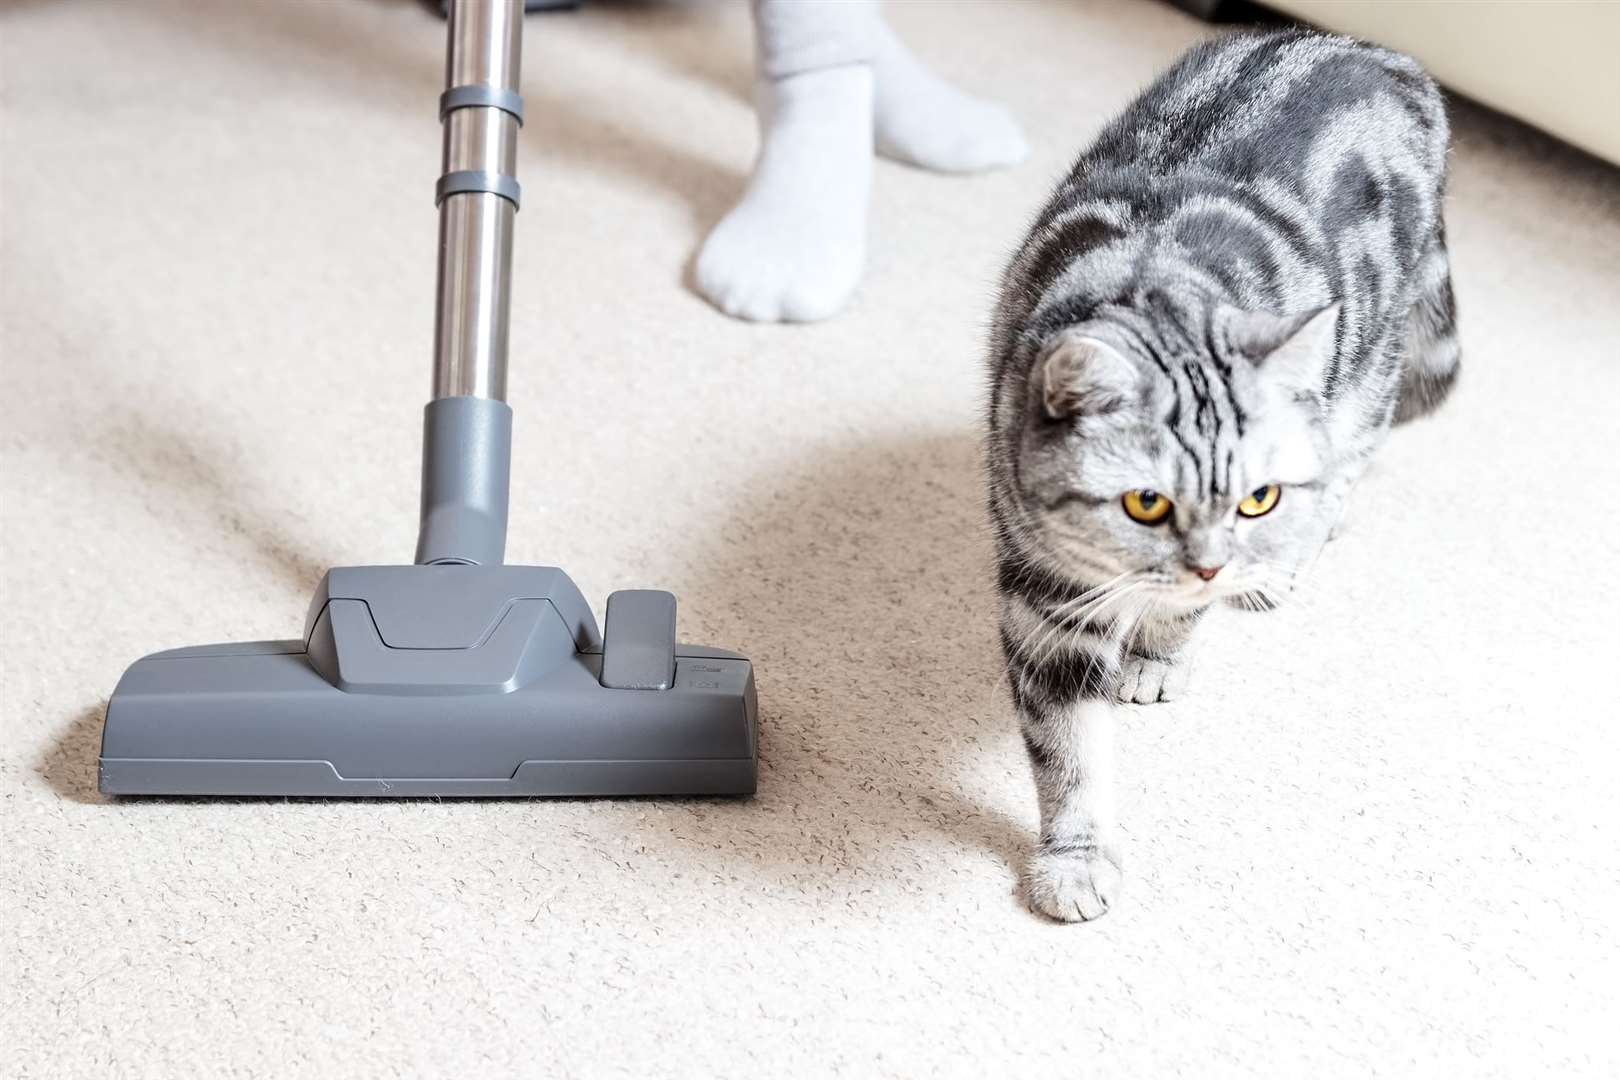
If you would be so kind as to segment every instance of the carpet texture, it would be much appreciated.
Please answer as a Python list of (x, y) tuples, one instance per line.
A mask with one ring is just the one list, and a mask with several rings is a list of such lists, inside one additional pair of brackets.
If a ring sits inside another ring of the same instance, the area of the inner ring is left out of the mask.
[(3, 805), (0, 1047), (8, 1076), (1301, 1075), (1612, 1076), (1620, 869), (1615, 617), (1620, 549), (1620, 174), (1483, 111), (1460, 105), (1449, 216), (1466, 358), (1460, 390), (1437, 418), (1396, 434), (1358, 493), (1353, 528), (1324, 555), (1314, 600), (1270, 616), (1221, 616), (1186, 701), (1126, 713), (1120, 738), (1129, 884), (1117, 911), (1092, 926), (1054, 926), (1024, 911), (1015, 884), (1035, 826), (1034, 798), (998, 669), (976, 453), (984, 328), (999, 267), (1070, 157), (1131, 94), (1209, 29), (1158, 3), (892, 3), (892, 20), (922, 55), (1024, 120), (1034, 157), (1014, 172), (948, 179), (884, 163), (876, 169), (870, 274), (846, 315), (808, 328), (728, 322), (689, 290), (691, 253), (740, 190), (754, 146), (746, 17), (741, 4), (599, 4), (528, 22), (511, 399), (518, 417), (509, 559), (565, 566), (598, 605), (614, 587), (661, 585), (679, 594), (682, 637), (744, 649), (757, 662), (762, 709), (761, 793), (751, 801), (398, 802), (103, 801), (93, 786), (102, 708), (124, 665), (159, 647), (291, 635), (325, 566), (411, 558), (420, 415), (429, 379), (442, 25), (422, 4), (400, 1), (8, 3), (0, 8), (4, 71), (0, 259), (3, 282)]

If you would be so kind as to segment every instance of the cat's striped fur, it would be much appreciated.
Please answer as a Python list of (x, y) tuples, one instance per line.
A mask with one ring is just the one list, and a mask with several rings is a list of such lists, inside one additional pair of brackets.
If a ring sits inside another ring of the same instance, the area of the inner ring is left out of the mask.
[[(1441, 206), (1449, 131), (1441, 93), (1411, 58), (1339, 36), (1288, 30), (1218, 39), (1195, 48), (1127, 108), (1076, 161), (1007, 270), (993, 332), (987, 470), (998, 560), (1004, 654), (1041, 801), (1042, 837), (1026, 883), (1032, 904), (1057, 918), (1091, 918), (1106, 911), (1120, 880), (1111, 791), (1113, 701), (1162, 701), (1182, 689), (1190, 635), (1213, 602), (1270, 607), (1325, 542), (1349, 490), (1392, 424), (1435, 408), (1455, 380), (1459, 357)], [(1147, 527), (1124, 515), (1120, 496), (1137, 488), (1163, 493), (1175, 510), (1162, 524)], [(1235, 512), (1244, 495), (1275, 483), (1281, 492), (1276, 510), (1251, 520)]]

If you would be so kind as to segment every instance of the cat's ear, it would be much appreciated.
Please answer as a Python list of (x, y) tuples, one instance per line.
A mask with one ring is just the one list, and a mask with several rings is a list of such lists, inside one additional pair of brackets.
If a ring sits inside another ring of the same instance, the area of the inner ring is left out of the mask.
[(1265, 312), (1229, 311), (1225, 323), (1227, 345), (1251, 360), (1265, 376), (1291, 388), (1302, 390), (1320, 390), (1327, 365), (1334, 354), (1340, 304), (1334, 303), (1316, 310), (1281, 316)]
[(1081, 414), (1099, 414), (1119, 408), (1128, 402), (1137, 389), (1139, 376), (1131, 362), (1113, 347), (1094, 337), (1075, 331), (1064, 331), (1047, 344), (1037, 365), (1035, 382), (1041, 407), (1049, 418), (1062, 419)]

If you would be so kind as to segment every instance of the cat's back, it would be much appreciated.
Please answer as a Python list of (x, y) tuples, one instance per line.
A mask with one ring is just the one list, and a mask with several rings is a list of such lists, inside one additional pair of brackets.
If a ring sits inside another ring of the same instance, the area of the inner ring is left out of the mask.
[(1441, 215), (1449, 134), (1442, 92), (1416, 61), (1402, 54), (1343, 36), (1300, 28), (1213, 38), (1188, 52), (1124, 109), (1087, 148), (1036, 219), (1005, 273), (992, 331), (992, 387), (1026, 371), (1039, 341), (1107, 304), (1130, 306), (1152, 293), (1176, 294), (1192, 323), (1213, 297), (1245, 310), (1297, 312), (1343, 301), (1334, 392), (1353, 385), (1364, 371), (1378, 375), (1369, 397), (1381, 403), (1391, 367), (1378, 363), (1381, 348), (1417, 297), (1448, 286)]
[(1264, 179), (1309, 180), (1315, 158), (1341, 159), (1347, 149), (1366, 160), (1439, 182), (1449, 135), (1441, 92), (1417, 62), (1402, 54), (1347, 37), (1302, 28), (1220, 37), (1194, 48), (1144, 92), (1101, 136), (1076, 165), (1076, 178), (1121, 167), (1150, 175), (1215, 174), (1239, 183)]
[[(993, 338), (999, 356), (1037, 311), (1050, 323), (1140, 290), (1145, 276), (1176, 277), (1186, 267), (1218, 282), (1237, 306), (1292, 310), (1351, 291), (1337, 267), (1374, 263), (1383, 271), (1384, 309), (1398, 308), (1440, 219), (1449, 133), (1442, 94), (1415, 59), (1341, 35), (1292, 28), (1214, 38), (1192, 49), (1127, 106), (1082, 154), (1037, 218), (1006, 274)], [(1236, 263), (1247, 263), (1254, 273), (1234, 274)]]

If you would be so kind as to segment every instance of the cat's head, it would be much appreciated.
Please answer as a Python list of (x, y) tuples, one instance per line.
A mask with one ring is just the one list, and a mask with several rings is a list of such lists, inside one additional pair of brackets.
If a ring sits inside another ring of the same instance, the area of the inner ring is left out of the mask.
[(1327, 437), (1321, 405), (1325, 371), (1335, 348), (1336, 306), (1288, 317), (1217, 307), (1200, 333), (1148, 335), (1106, 315), (1058, 331), (1039, 344), (1027, 384), (1025, 425), (1016, 474), (1025, 524), (1045, 554), (1075, 579), (1097, 586), (1115, 580), (1133, 583), (1137, 597), (1174, 609), (1192, 609), (1235, 596), (1262, 603), (1286, 595), (1298, 570), (1315, 556), (1339, 512), (1335, 490), (1326, 485)]

